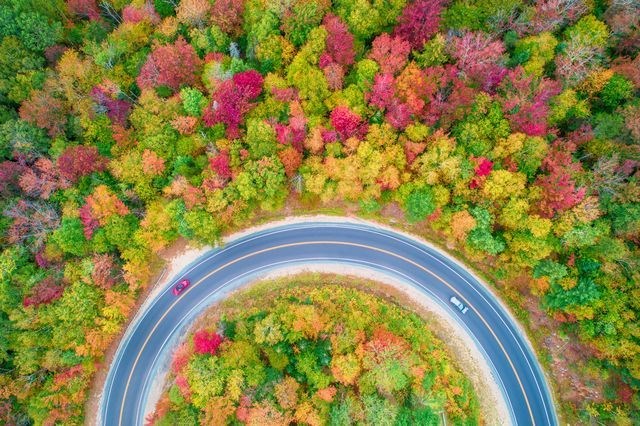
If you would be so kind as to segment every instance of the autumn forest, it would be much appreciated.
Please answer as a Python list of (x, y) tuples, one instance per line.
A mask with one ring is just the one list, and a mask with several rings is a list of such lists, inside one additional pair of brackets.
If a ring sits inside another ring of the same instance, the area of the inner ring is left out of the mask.
[[(470, 266), (484, 271), (524, 323), (539, 319), (581, 354), (581, 365), (571, 376), (599, 392), (557, 398), (563, 416), (572, 423), (638, 424), (640, 417), (640, 3), (628, 0), (31, 0), (4, 0), (0, 6), (0, 415), (0, 423), (23, 425), (82, 424), (91, 381), (107, 349), (116, 340), (140, 297), (160, 269), (159, 253), (180, 239), (215, 246), (227, 232), (247, 226), (259, 215), (274, 215), (290, 204), (311, 212), (325, 208), (354, 210), (363, 217), (393, 217), (461, 255)], [(474, 407), (463, 406), (460, 418), (475, 419)], [(545, 351), (543, 365), (554, 372), (555, 360)], [(547, 335), (533, 338), (542, 347)]]

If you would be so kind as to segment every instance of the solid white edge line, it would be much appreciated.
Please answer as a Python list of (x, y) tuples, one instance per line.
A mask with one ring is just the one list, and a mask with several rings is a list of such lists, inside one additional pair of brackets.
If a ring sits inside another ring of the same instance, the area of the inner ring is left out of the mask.
[[(260, 238), (279, 233), (319, 227), (331, 227), (344, 228), (368, 232), (393, 239), (420, 251), (435, 260), (458, 276), (481, 297), (485, 300), (507, 328), (514, 339), (525, 359), (529, 368), (535, 379), (536, 386), (545, 408), (545, 416), (549, 419), (549, 408), (546, 404), (545, 392), (553, 404), (553, 396), (548, 386), (542, 386), (547, 392), (542, 391), (537, 373), (543, 378), (547, 378), (540, 366), (532, 346), (520, 324), (486, 282), (457, 259), (441, 248), (419, 237), (402, 230), (396, 229), (386, 225), (358, 218), (328, 216), (320, 218), (316, 217), (318, 222), (307, 221), (308, 216), (288, 217), (289, 223), (282, 221), (273, 223), (273, 227), (268, 227), (253, 233), (243, 233), (237, 237), (226, 240), (223, 246), (216, 248), (192, 262), (175, 275), (181, 277), (206, 262), (226, 251)], [(126, 346), (130, 340), (132, 334), (136, 331), (145, 315), (171, 287), (175, 279), (168, 280), (168, 284), (164, 290), (154, 298), (144, 311), (139, 311), (132, 320), (117, 348), (115, 362), (109, 370), (106, 385), (101, 398), (97, 420), (99, 424), (110, 399), (110, 394), (113, 384), (113, 374), (119, 366), (122, 356), (122, 348)], [(484, 294), (465, 277), (437, 256), (438, 255), (450, 261), (480, 285), (481, 289), (489, 294)], [(528, 347), (528, 353), (521, 346), (512, 329), (514, 324), (519, 335)], [(502, 312), (498, 312), (487, 299), (486, 295), (491, 295), (493, 300)], [(557, 413), (553, 408), (550, 412), (554, 419), (554, 424), (558, 424)], [(531, 366), (529, 354), (533, 355), (535, 361), (535, 368)], [(504, 316), (511, 320), (506, 323)]]
[[(296, 264), (305, 266), (312, 272), (315, 265), (327, 263), (338, 265), (343, 264), (380, 272), (395, 280), (400, 280), (424, 294), (446, 310), (450, 315), (466, 332), (472, 339), (486, 361), (489, 365), (493, 376), (497, 379), (502, 395), (511, 415), (511, 421), (515, 424), (515, 413), (512, 404), (501, 377), (492, 361), (474, 334), (467, 326), (460, 315), (441, 299), (436, 296), (427, 286), (409, 277), (405, 274), (393, 268), (378, 265), (371, 262), (356, 259), (323, 257), (297, 259), (293, 261), (280, 261), (258, 267), (231, 278), (221, 285), (217, 287), (187, 312), (179, 323), (174, 326), (160, 347), (149, 367), (149, 373), (145, 377), (142, 395), (137, 404), (135, 417), (138, 424), (142, 424), (146, 413), (141, 411), (142, 405), (147, 403), (146, 398), (150, 394), (148, 390), (152, 383), (151, 379), (156, 373), (159, 367), (157, 364), (158, 358), (170, 355), (165, 352), (167, 343), (176, 339), (178, 333), (204, 309), (216, 300), (221, 300), (215, 296), (225, 296), (225, 291), (235, 290), (253, 280), (258, 273), (264, 271), (274, 271), (286, 269), (288, 265)], [(206, 280), (213, 280), (213, 275)], [(199, 285), (205, 285), (206, 281)]]

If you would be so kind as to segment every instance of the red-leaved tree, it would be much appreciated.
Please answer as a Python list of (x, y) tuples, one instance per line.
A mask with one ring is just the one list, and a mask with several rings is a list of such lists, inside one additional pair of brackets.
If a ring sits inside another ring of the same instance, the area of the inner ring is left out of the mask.
[(490, 90), (500, 82), (506, 73), (506, 69), (502, 66), (505, 49), (503, 42), (500, 40), (494, 40), (491, 36), (481, 32), (469, 32), (460, 37), (454, 37), (449, 45), (449, 52), (451, 56), (457, 60), (457, 66), (463, 76), (481, 85), (484, 90)]
[(200, 330), (195, 333), (193, 337), (194, 347), (194, 351), (199, 354), (209, 354), (214, 355), (217, 351), (219, 347), (223, 340), (222, 336), (214, 332), (209, 332), (205, 330)]
[(109, 289), (114, 286), (120, 273), (120, 270), (115, 261), (113, 256), (108, 254), (95, 254), (92, 260), (93, 266), (91, 274), (92, 281), (99, 287), (105, 290)]
[(67, 108), (63, 102), (48, 91), (42, 90), (37, 90), (32, 92), (29, 98), (22, 103), (19, 110), (20, 118), (46, 130), (49, 136), (54, 137), (63, 132), (66, 121)]
[(93, 21), (100, 19), (100, 12), (96, 0), (67, 0), (67, 7), (70, 12), (83, 18), (87, 18)]
[(23, 307), (35, 306), (50, 303), (60, 298), (64, 291), (64, 287), (58, 284), (53, 277), (47, 277), (31, 289), (30, 295), (23, 299)]
[(326, 79), (327, 80), (328, 88), (333, 91), (341, 90), (343, 86), (344, 72), (345, 74), (344, 68), (340, 65), (331, 61), (330, 63), (322, 68)]
[(490, 174), (493, 168), (493, 162), (488, 159), (484, 157), (482, 157), (477, 159), (477, 164), (474, 170), (476, 176), (481, 176), (479, 177), (487, 176)]
[(411, 49), (410, 43), (399, 37), (391, 37), (388, 33), (384, 33), (373, 39), (372, 48), (369, 57), (374, 60), (379, 64), (381, 73), (387, 73), (393, 75), (400, 71), (404, 67)]
[(347, 26), (339, 17), (329, 12), (323, 19), (323, 24), (327, 32), (327, 36), (325, 46), (325, 52), (331, 58), (332, 62), (344, 67), (352, 65), (355, 59), (354, 38)]
[(249, 109), (249, 103), (241, 94), (232, 80), (224, 80), (218, 87), (214, 96), (214, 100), (205, 108), (203, 115), (203, 122), (209, 126), (213, 126), (218, 123), (223, 123), (226, 127), (226, 133), (229, 138), (235, 138), (239, 137), (239, 127), (243, 116)]
[(353, 112), (346, 106), (336, 106), (330, 114), (330, 120), (332, 125), (340, 137), (344, 141), (351, 137), (363, 138), (366, 134), (368, 129), (367, 123), (357, 114)]
[(280, 123), (275, 123), (274, 127), (276, 131), (276, 136), (279, 143), (286, 145), (291, 145), (298, 151), (302, 152), (303, 148), (303, 143), (306, 137), (306, 123), (307, 121), (301, 106), (298, 102), (292, 102), (290, 105), (290, 116), (288, 125)]
[(25, 166), (19, 162), (11, 161), (6, 161), (0, 162), (0, 194), (4, 195), (8, 195), (12, 192), (18, 188), (19, 178), (24, 170), (25, 170)]
[(57, 165), (61, 175), (72, 182), (76, 182), (78, 178), (95, 172), (104, 171), (106, 164), (106, 160), (98, 152), (96, 146), (84, 146), (80, 145), (67, 148), (57, 159)]
[(474, 169), (475, 176), (471, 180), (469, 184), (469, 189), (474, 189), (479, 188), (483, 184), (487, 177), (491, 172), (493, 168), (493, 162), (488, 159), (484, 157), (480, 157), (475, 160), (476, 165)]
[(539, 79), (527, 75), (520, 66), (508, 72), (508, 73), (500, 85), (498, 90), (503, 100), (502, 104), (503, 110), (513, 129), (523, 132), (530, 136), (544, 136), (547, 132), (547, 119), (550, 99), (560, 93), (562, 87), (559, 82), (545, 78)]
[(213, 171), (220, 177), (224, 179), (229, 179), (232, 175), (230, 164), (230, 157), (228, 151), (221, 151), (214, 157), (209, 160), (210, 166)]
[(232, 36), (232, 38), (238, 38), (242, 33), (242, 28), (244, 9), (244, 1), (240, 0), (216, 0), (211, 8), (211, 23), (217, 25), (224, 32)]
[(408, 104), (400, 102), (394, 99), (394, 102), (389, 106), (385, 115), (386, 121), (397, 130), (402, 130), (411, 123), (412, 115), (412, 110)]
[(133, 23), (137, 23), (146, 20), (152, 24), (156, 24), (160, 23), (161, 19), (156, 11), (152, 2), (146, 1), (142, 7), (137, 7), (131, 4), (124, 7), (122, 11), (122, 17), (125, 22)]
[(570, 174), (564, 171), (559, 171), (538, 178), (535, 183), (542, 188), (543, 196), (539, 208), (541, 217), (551, 218), (557, 213), (568, 209), (578, 204), (584, 197), (586, 192), (586, 188), (576, 188), (575, 181), (572, 179)]
[(386, 109), (391, 104), (394, 97), (394, 77), (390, 74), (385, 74), (377, 73), (374, 79), (374, 83), (368, 96), (369, 105), (370, 104), (382, 110)]
[(242, 121), (244, 115), (252, 106), (251, 101), (258, 97), (262, 91), (263, 78), (256, 70), (248, 70), (234, 75), (232, 79), (223, 81), (218, 87), (214, 95), (213, 100), (205, 109), (203, 116), (203, 120), (207, 126), (212, 126), (218, 123), (223, 123), (226, 127), (226, 133), (229, 138), (237, 138), (239, 135), (239, 126)]
[(79, 208), (79, 218), (83, 226), (83, 231), (84, 237), (88, 240), (92, 239), (93, 234), (100, 224), (97, 219), (92, 216), (91, 207), (87, 204), (86, 204)]
[(112, 122), (122, 126), (126, 126), (126, 121), (130, 111), (131, 105), (129, 102), (119, 99), (114, 99), (109, 92), (100, 86), (97, 86), (92, 89), (91, 94), (98, 106), (102, 107)]
[(192, 85), (196, 83), (198, 68), (201, 62), (192, 46), (180, 36), (174, 43), (162, 46), (157, 46), (148, 57), (139, 74), (136, 81), (140, 88), (151, 88), (159, 86), (167, 86), (174, 90), (178, 89), (183, 85)]
[(542, 198), (538, 206), (541, 217), (551, 218), (557, 213), (571, 208), (581, 202), (586, 194), (586, 188), (577, 188), (572, 175), (581, 171), (581, 164), (573, 160), (572, 154), (576, 149), (575, 145), (568, 141), (562, 141), (558, 140), (552, 144), (546, 156), (543, 160), (541, 169), (548, 174), (538, 176), (536, 180), (535, 184), (541, 188)]
[(262, 91), (263, 79), (260, 73), (254, 70), (248, 70), (234, 74), (232, 79), (237, 89), (243, 98), (250, 100), (254, 99), (260, 95)]
[(429, 94), (422, 116), (426, 124), (432, 125), (439, 121), (441, 127), (446, 129), (449, 124), (456, 120), (461, 119), (464, 115), (465, 110), (469, 108), (476, 95), (476, 90), (467, 85), (464, 80), (460, 77), (460, 72), (456, 66), (449, 64), (443, 67), (430, 67), (424, 70), (424, 89), (421, 91)]
[(398, 19), (398, 24), (395, 28), (394, 35), (398, 36), (409, 42), (413, 49), (421, 49), (426, 41), (427, 41), (437, 32), (440, 20), (440, 15), (443, 5), (443, 0), (416, 0), (405, 7), (401, 15)]

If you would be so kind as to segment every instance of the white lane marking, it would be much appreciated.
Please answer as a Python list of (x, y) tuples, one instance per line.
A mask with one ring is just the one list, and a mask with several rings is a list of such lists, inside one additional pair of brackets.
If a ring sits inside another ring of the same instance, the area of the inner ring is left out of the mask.
[[(534, 374), (534, 378), (545, 409), (545, 414), (548, 420), (549, 415), (545, 397), (540, 388), (538, 378), (532, 369), (527, 352), (525, 352), (511, 329), (512, 324), (507, 324), (504, 319), (505, 313), (508, 318), (513, 319), (498, 302), (500, 313), (487, 300), (484, 293), (480, 292), (469, 280), (438, 257), (431, 253), (431, 251), (453, 263), (470, 276), (483, 290), (487, 290), (481, 281), (477, 280), (467, 272), (464, 266), (454, 258), (440, 253), (440, 249), (426, 245), (418, 240), (414, 240), (409, 236), (398, 234), (401, 238), (396, 237), (393, 230), (378, 231), (370, 225), (362, 224), (343, 224), (332, 222), (307, 223), (291, 225), (283, 225), (271, 230), (261, 231), (248, 238), (235, 241), (228, 246), (213, 251), (197, 263), (189, 266), (185, 272), (181, 272), (180, 277), (222, 253), (257, 239), (284, 232), (291, 232), (303, 229), (311, 229), (319, 227), (332, 228), (330, 227), (351, 229), (356, 231), (376, 234), (402, 243), (427, 255), (448, 269), (459, 277), (483, 299), (498, 316), (501, 322), (506, 326), (525, 358), (530, 370)], [(119, 365), (122, 358), (121, 348), (127, 345), (131, 338), (150, 309), (156, 305), (160, 297), (166, 293), (172, 286), (168, 287), (157, 297), (135, 324), (127, 339), (120, 346), (116, 367), (110, 371), (115, 371)], [(108, 404), (113, 382), (112, 377), (109, 386), (106, 402), (103, 406), (103, 410)]]
[[(139, 327), (150, 311), (156, 306), (159, 301), (173, 286), (174, 281), (173, 279), (167, 287), (159, 294), (154, 299), (139, 316), (138, 319), (134, 317), (132, 322), (125, 332), (125, 336), (120, 343), (116, 351), (116, 355), (108, 374), (106, 388), (103, 394), (104, 400), (100, 412), (103, 419), (110, 399), (111, 391), (113, 387), (113, 376), (119, 367), (122, 359), (124, 349), (129, 343), (132, 336)], [(184, 276), (204, 263), (209, 261), (217, 256), (226, 252), (234, 248), (250, 242), (256, 239), (280, 233), (293, 231), (307, 228), (293, 224), (258, 232), (234, 241), (227, 246), (212, 249), (210, 253), (198, 259), (196, 264), (191, 264), (177, 274), (178, 278)]]
[[(420, 251), (427, 255), (448, 269), (460, 278), (483, 299), (486, 303), (497, 315), (500, 320), (506, 327), (524, 357), (530, 372), (532, 373), (538, 393), (543, 404), (545, 414), (548, 424), (550, 424), (549, 411), (546, 402), (546, 396), (543, 392), (540, 385), (538, 375), (545, 377), (537, 362), (535, 366), (537, 374), (530, 362), (528, 354), (521, 345), (519, 340), (513, 332), (511, 323), (517, 324), (517, 320), (502, 306), (497, 302), (501, 312), (497, 311), (481, 291), (462, 275), (446, 263), (430, 252), (423, 248), (432, 249), (419, 241), (410, 239), (408, 236), (402, 239), (392, 235), (392, 231), (385, 232), (381, 232), (373, 228), (366, 229), (366, 225), (361, 228), (354, 228), (347, 225), (337, 224), (334, 226), (352, 229), (358, 229), (375, 234), (388, 237)], [(467, 274), (466, 267), (454, 258), (449, 258), (456, 264)], [(482, 289), (486, 289), (486, 286), (480, 281), (469, 275), (473, 280), (479, 284)], [(535, 357), (535, 353), (531, 347), (529, 353)], [(555, 418), (555, 410), (553, 410), (555, 423), (552, 424), (557, 424), (557, 418)], [(504, 318), (506, 316), (511, 322), (507, 323)], [(440, 254), (437, 249), (433, 249), (435, 253)], [(494, 295), (491, 295), (493, 301)]]
[[(320, 244), (328, 245), (347, 246), (358, 247), (385, 254), (404, 261), (429, 274), (444, 284), (452, 291), (456, 291), (455, 287), (431, 270), (416, 262), (408, 258), (391, 251), (365, 244), (331, 241), (320, 240), (316, 241), (311, 241), (282, 244), (258, 250), (229, 261), (213, 270), (200, 279), (189, 289), (185, 293), (185, 295), (201, 284), (204, 280), (230, 265), (257, 255), (289, 247)], [(533, 414), (525, 391), (517, 371), (509, 355), (487, 321), (484, 318), (471, 304), (471, 308), (482, 321), (490, 332), (506, 357), (518, 381), (520, 388), (523, 393), (531, 419), (533, 420)], [(148, 343), (154, 331), (159, 327), (157, 323), (145, 340), (141, 349), (138, 353), (134, 362), (134, 370), (141, 356), (141, 352)], [(172, 303), (170, 308), (162, 315), (161, 320), (180, 302), (177, 300)], [(129, 374), (125, 391), (125, 399), (128, 392), (128, 388), (133, 374), (133, 369)], [(121, 421), (124, 408), (124, 401), (122, 401), (120, 411), (120, 421)]]

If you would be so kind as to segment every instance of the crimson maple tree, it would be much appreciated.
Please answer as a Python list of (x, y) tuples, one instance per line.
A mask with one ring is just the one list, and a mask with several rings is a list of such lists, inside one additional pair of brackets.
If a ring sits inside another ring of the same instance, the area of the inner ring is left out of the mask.
[(199, 354), (208, 354), (215, 355), (219, 347), (223, 340), (222, 336), (214, 332), (209, 332), (205, 330), (200, 330), (195, 333), (193, 337), (194, 347), (195, 352)]
[(342, 140), (345, 141), (351, 137), (357, 137), (362, 138), (366, 134), (368, 127), (367, 123), (357, 114), (351, 111), (348, 107), (342, 106), (338, 106), (333, 109), (330, 115), (330, 120), (332, 125)]
[(208, 126), (212, 126), (218, 123), (223, 123), (226, 127), (226, 133), (229, 138), (237, 138), (239, 135), (239, 127), (242, 121), (243, 116), (251, 107), (251, 101), (259, 96), (262, 91), (263, 78), (256, 70), (250, 70), (235, 74), (232, 79), (223, 81), (218, 87), (214, 95), (213, 100), (205, 109), (203, 116), (203, 120)]
[(126, 126), (126, 121), (131, 108), (130, 102), (120, 99), (114, 99), (110, 93), (100, 86), (95, 86), (91, 92), (92, 96), (98, 105), (104, 109), (107, 115), (113, 122), (122, 126)]
[(140, 8), (131, 4), (124, 7), (122, 11), (122, 17), (124, 22), (137, 23), (146, 20), (152, 24), (156, 24), (160, 23), (161, 19), (154, 7), (152, 2), (145, 2)]
[(57, 164), (60, 174), (65, 178), (72, 182), (76, 182), (81, 177), (96, 172), (104, 171), (106, 164), (105, 159), (98, 152), (96, 146), (86, 146), (80, 145), (67, 148), (57, 159)]
[(353, 64), (355, 59), (354, 38), (347, 26), (339, 17), (329, 12), (324, 18), (323, 24), (327, 32), (327, 36), (325, 44), (325, 53), (330, 57), (331, 61), (341, 66), (349, 66)]
[(398, 19), (398, 24), (394, 30), (394, 34), (409, 42), (413, 49), (421, 49), (426, 41), (427, 41), (437, 32), (440, 20), (440, 13), (444, 4), (442, 0), (416, 0), (405, 7), (401, 15)]
[(392, 36), (387, 33), (383, 33), (374, 39), (369, 57), (377, 62), (382, 73), (387, 73), (393, 75), (397, 73), (402, 69), (406, 62), (411, 49), (410, 43), (397, 36)]
[(228, 151), (221, 151), (214, 157), (209, 160), (210, 166), (213, 171), (220, 177), (224, 179), (228, 179), (232, 176), (232, 172), (230, 166), (230, 159)]
[(83, 226), (83, 234), (88, 241), (93, 235), (93, 234), (100, 224), (96, 218), (94, 218), (89, 204), (86, 204), (79, 208), (79, 217), (81, 222)]
[(201, 62), (192, 46), (180, 36), (174, 43), (156, 47), (148, 57), (146, 62), (142, 67), (136, 81), (140, 88), (152, 88), (160, 86), (166, 86), (174, 90), (178, 90), (183, 85), (192, 85), (196, 83), (197, 79), (197, 71)]
[(544, 136), (547, 132), (547, 118), (549, 111), (549, 101), (561, 92), (561, 86), (559, 82), (550, 80), (546, 78), (539, 79), (526, 75), (522, 67), (517, 67), (506, 74), (498, 89), (504, 100), (502, 104), (503, 109), (513, 129), (518, 130), (530, 136)]
[(15, 161), (8, 160), (0, 162), (0, 194), (7, 195), (14, 191), (18, 187), (19, 179), (25, 169), (25, 165)]
[(392, 102), (394, 98), (394, 76), (388, 73), (380, 73), (375, 76), (371, 91), (368, 95), (368, 99), (370, 104), (382, 110), (386, 109)]

